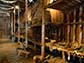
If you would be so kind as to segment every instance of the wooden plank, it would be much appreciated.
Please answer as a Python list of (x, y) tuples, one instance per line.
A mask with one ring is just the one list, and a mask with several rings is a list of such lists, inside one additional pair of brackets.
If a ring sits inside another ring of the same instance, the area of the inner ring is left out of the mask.
[(44, 8), (51, 8), (60, 10), (64, 10), (68, 9), (68, 10), (72, 7), (73, 8), (78, 6), (76, 5), (82, 5), (83, 2), (80, 0), (72, 0), (74, 1), (70, 0), (58, 0), (58, 1), (51, 3)]
[(62, 57), (63, 63), (65, 63), (65, 55), (63, 50), (62, 52)]
[[(70, 29), (70, 25), (67, 25), (66, 29), (67, 31), (66, 36), (66, 40), (67, 44), (65, 45), (69, 45), (69, 35)], [(67, 14), (67, 23), (71, 22), (70, 21), (69, 14)]]
[(27, 5), (28, 7), (28, 2), (29, 1), (25, 0), (25, 38), (26, 48), (28, 45), (28, 10)]
[(42, 25), (41, 38), (41, 46), (42, 44), (41, 48), (41, 52), (42, 60), (44, 58), (44, 54), (45, 42), (45, 24), (44, 11), (44, 0), (41, 1), (42, 7)]
[(16, 17), (16, 10), (15, 7), (13, 11), (14, 17), (14, 34), (16, 29), (16, 27), (15, 29)]
[(11, 35), (13, 35), (13, 15), (14, 14), (10, 13), (11, 23)]
[(18, 7), (18, 20), (17, 18), (18, 26), (18, 42), (20, 42), (20, 9)]
[[(74, 23), (72, 26), (72, 47), (73, 47), (75, 40), (75, 25)], [(73, 12), (73, 17), (74, 17), (73, 21), (75, 24), (76, 21), (76, 9), (74, 9)]]
[[(70, 25), (70, 44), (69, 42), (70, 46), (72, 46), (73, 36), (74, 28), (73, 30), (73, 25)], [(73, 11), (71, 9), (70, 14), (70, 18), (69, 16), (70, 20), (70, 23), (74, 22), (73, 21)]]
[[(81, 26), (83, 25), (80, 24), (78, 25), (77, 26), (77, 41), (79, 45), (78, 47), (82, 46), (81, 45), (81, 39), (80, 35), (82, 31), (81, 30)], [(82, 17), (82, 7), (80, 7), (79, 10), (79, 22), (83, 21), (82, 20), (81, 15)]]

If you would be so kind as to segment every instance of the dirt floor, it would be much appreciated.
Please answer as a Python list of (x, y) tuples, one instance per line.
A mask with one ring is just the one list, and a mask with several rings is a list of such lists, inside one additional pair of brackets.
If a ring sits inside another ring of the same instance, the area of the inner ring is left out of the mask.
[(5, 39), (1, 40), (0, 41), (0, 63), (33, 63), (31, 55), (27, 58), (26, 58), (23, 56), (17, 56), (15, 45), (16, 44), (8, 40), (3, 40)]

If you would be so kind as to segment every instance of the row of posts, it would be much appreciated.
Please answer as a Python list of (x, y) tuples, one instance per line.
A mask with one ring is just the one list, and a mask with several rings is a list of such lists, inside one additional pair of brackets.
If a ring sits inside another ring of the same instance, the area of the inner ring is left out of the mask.
[[(18, 26), (17, 29), (18, 31), (17, 32), (18, 42), (20, 42), (20, 8), (18, 4), (16, 7), (15, 5), (13, 12), (11, 13), (10, 14), (11, 27), (11, 29), (12, 41), (14, 41), (14, 39), (13, 39), (16, 35), (16, 22)], [(27, 29), (28, 27), (27, 26), (28, 22), (27, 24), (28, 18), (27, 19), (28, 14), (26, 12), (25, 15), (26, 13), (25, 20), (25, 34), (26, 32), (25, 36), (26, 42), (25, 40), (26, 44), (28, 43), (27, 40)], [(25, 7), (26, 11), (25, 12), (29, 11), (28, 10), (27, 5), (28, 7), (27, 3), (27, 0), (25, 0)], [(17, 11), (17, 22), (16, 19), (16, 9)]]
[[(19, 28), (20, 20), (20, 10), (19, 6), (15, 6), (13, 12), (10, 13), (10, 17), (11, 27), (11, 38), (13, 42), (15, 40), (16, 33), (17, 35), (18, 39), (18, 43), (20, 39), (20, 26)], [(18, 30), (17, 33), (16, 32), (16, 22), (18, 26), (17, 29)], [(16, 19), (16, 9), (17, 11), (17, 16), (18, 14), (17, 18), (17, 22)]]
[[(74, 44), (76, 44), (77, 45), (76, 43), (78, 43), (78, 46), (77, 47), (79, 48), (79, 47), (84, 46), (84, 19), (83, 18), (84, 18), (83, 13), (84, 13), (83, 6), (80, 6), (79, 8), (75, 8), (70, 10), (70, 11), (67, 12), (67, 10), (66, 11), (64, 11), (64, 17), (65, 17), (64, 23), (62, 27), (63, 29), (59, 31), (59, 33), (58, 34), (60, 34), (60, 37), (62, 33), (65, 36), (62, 38), (64, 42), (65, 40), (67, 46), (70, 46), (71, 48), (74, 48)], [(65, 54), (64, 54), (64, 51), (62, 51), (62, 56), (64, 63), (65, 63)], [(60, 27), (59, 28), (60, 29)], [(66, 16), (66, 17), (65, 17)], [(63, 32), (63, 33), (62, 32)], [(61, 33), (61, 34), (60, 33)]]
[[(77, 18), (76, 17), (77, 16), (77, 11), (76, 11), (77, 9), (75, 9), (73, 10), (73, 22), (75, 24), (67, 25), (66, 29), (67, 31), (64, 32), (68, 32), (66, 33), (66, 41), (68, 45), (71, 42), (72, 44), (76, 41), (79, 43), (79, 46), (81, 46), (81, 43), (84, 43), (84, 24), (80, 24), (81, 23), (84, 21), (82, 20), (83, 8), (81, 5), (79, 9), (79, 20), (77, 22), (79, 22), (79, 24), (76, 23), (76, 20)], [(42, 4), (42, 40), (41, 43), (42, 45), (41, 45), (41, 55), (42, 55), (42, 58), (44, 56), (44, 37), (46, 36), (44, 34), (45, 34), (45, 25), (44, 22), (46, 21), (44, 20), (44, 4)], [(28, 40), (28, 37), (27, 37), (27, 30), (28, 30), (28, 27), (27, 27), (27, 21), (28, 21), (28, 19), (25, 20), (26, 21), (25, 24), (26, 24), (25, 28), (26, 28), (25, 33), (26, 33), (25, 38), (26, 39), (26, 43), (28, 45), (27, 39)], [(68, 13), (67, 14), (66, 17), (67, 17), (67, 23), (71, 23), (71, 21), (70, 21), (70, 13), (71, 13), (71, 11)], [(18, 22), (18, 25), (19, 25), (20, 19), (19, 19), (20, 18), (20, 14), (19, 13), (20, 12), (20, 9), (18, 9), (18, 19), (17, 22)], [(18, 26), (18, 38), (19, 38), (18, 41), (19, 42), (19, 39), (20, 39), (20, 29), (19, 26)], [(15, 34), (13, 32), (15, 32), (15, 25), (14, 25), (14, 28), (11, 28), (12, 29), (11, 32), (12, 34)], [(27, 4), (27, 0), (26, 0), (26, 6), (25, 9), (26, 9), (26, 11), (28, 11), (28, 8), (27, 7), (28, 4)], [(14, 13), (14, 24), (15, 24), (15, 13)], [(42, 0), (41, 2), (43, 3), (44, 1)], [(13, 27), (13, 24), (12, 24), (12, 27)], [(11, 19), (13, 19), (13, 17)], [(81, 27), (83, 27), (81, 28)], [(13, 30), (14, 29), (14, 31)], [(12, 15), (13, 16), (13, 15)], [(12, 20), (11, 20), (12, 21)], [(12, 22), (13, 23), (13, 22)], [(81, 29), (82, 29), (82, 30)], [(76, 32), (76, 33), (75, 33)], [(73, 46), (73, 45), (72, 46)]]
[[(83, 13), (83, 7), (81, 6), (80, 5), (79, 12), (77, 12), (77, 9), (74, 9), (73, 11), (73, 15), (71, 15), (71, 11), (72, 12), (71, 10), (68, 14), (67, 12), (66, 18), (67, 17), (66, 21), (68, 22), (66, 23), (73, 23), (70, 25), (71, 24), (66, 25), (66, 33), (67, 31), (66, 36), (66, 40), (67, 44), (68, 44), (72, 43), (72, 47), (73, 45), (76, 41), (79, 45), (80, 48), (82, 42), (83, 44), (84, 42), (84, 38), (83, 34), (84, 36), (83, 28), (84, 24), (82, 19)], [(73, 16), (73, 20), (71, 21), (69, 20), (71, 20), (70, 16)], [(78, 15), (78, 19), (77, 17)]]
[[(18, 24), (18, 30), (17, 34), (18, 38), (18, 42), (20, 42), (20, 10), (19, 6), (17, 7), (18, 8), (14, 7), (14, 11), (10, 14), (11, 28), (11, 35), (13, 36), (12, 39), (14, 41), (13, 37), (14, 38), (15, 37), (15, 33), (16, 29), (14, 28), (16, 28), (15, 24), (17, 21)], [(42, 43), (41, 48), (41, 56), (43, 59), (44, 55), (44, 36), (45, 28), (44, 21), (45, 23), (44, 19), (44, 1), (42, 0), (41, 2), (43, 3), (42, 6), (42, 36), (41, 45)], [(28, 32), (28, 15), (29, 14), (25, 13), (26, 14), (25, 17), (25, 41), (27, 47), (28, 45), (28, 34), (27, 36)], [(28, 12), (28, 7), (27, 9), (28, 3), (28, 2), (29, 1), (25, 0), (25, 7), (26, 11), (25, 12)], [(18, 15), (17, 20), (16, 22), (16, 10), (18, 11), (17, 13)]]

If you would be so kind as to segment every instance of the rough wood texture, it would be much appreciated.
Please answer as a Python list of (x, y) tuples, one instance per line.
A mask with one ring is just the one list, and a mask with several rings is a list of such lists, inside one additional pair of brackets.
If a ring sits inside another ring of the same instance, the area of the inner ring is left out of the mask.
[[(74, 23), (72, 26), (72, 48), (73, 46), (73, 45), (75, 41), (75, 25)], [(76, 9), (74, 9), (73, 12), (73, 17), (74, 17), (73, 21), (75, 24), (76, 21)]]
[(41, 54), (42, 58), (44, 58), (44, 54), (45, 42), (45, 24), (44, 11), (44, 0), (41, 1), (42, 5), (42, 30), (41, 34), (42, 32), (41, 41), (41, 45), (42, 43), (41, 50)]
[(82, 5), (83, 1), (84, 2), (83, 0), (58, 0), (58, 1), (50, 3), (48, 6), (45, 7), (47, 7), (55, 9), (62, 10), (66, 11), (66, 8), (68, 10), (75, 7), (79, 5), (79, 6)]
[[(67, 25), (67, 26), (66, 30), (67, 28), (66, 32), (67, 30), (66, 36), (66, 41), (68, 46), (69, 44), (69, 35), (70, 29), (70, 25)], [(71, 22), (69, 20), (69, 14), (67, 14), (67, 23)]]
[[(81, 31), (82, 33), (81, 28), (82, 25), (78, 24), (80, 25), (77, 25), (77, 41), (79, 44), (80, 47), (81, 45), (81, 37), (82, 39), (81, 35)], [(81, 19), (82, 13), (82, 7), (80, 7), (79, 10), (79, 22), (82, 22), (82, 17)]]

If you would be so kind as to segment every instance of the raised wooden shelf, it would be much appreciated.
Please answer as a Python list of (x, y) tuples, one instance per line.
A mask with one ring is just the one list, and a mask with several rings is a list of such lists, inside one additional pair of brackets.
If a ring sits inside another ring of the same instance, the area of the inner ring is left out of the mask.
[(46, 6), (46, 8), (51, 8), (59, 10), (64, 10), (68, 9), (82, 5), (84, 1), (78, 0), (59, 0), (57, 1), (52, 3)]
[(71, 22), (69, 23), (56, 23), (54, 24), (53, 22), (53, 25), (71, 25), (78, 24), (82, 24), (80, 25), (84, 24), (84, 22)]
[(52, 49), (56, 49), (60, 51), (66, 52), (72, 54), (77, 54), (79, 56), (84, 56), (84, 52), (78, 52), (78, 50), (75, 50), (71, 48), (66, 48), (63, 46), (59, 46), (61, 45), (56, 44), (52, 46), (51, 47), (51, 43), (46, 43), (46, 46), (50, 48), (52, 47)]
[[(33, 24), (29, 27), (35, 27), (42, 26), (42, 24), (40, 23), (35, 23), (37, 24)], [(45, 22), (45, 25), (47, 25), (51, 23), (52, 22)]]

